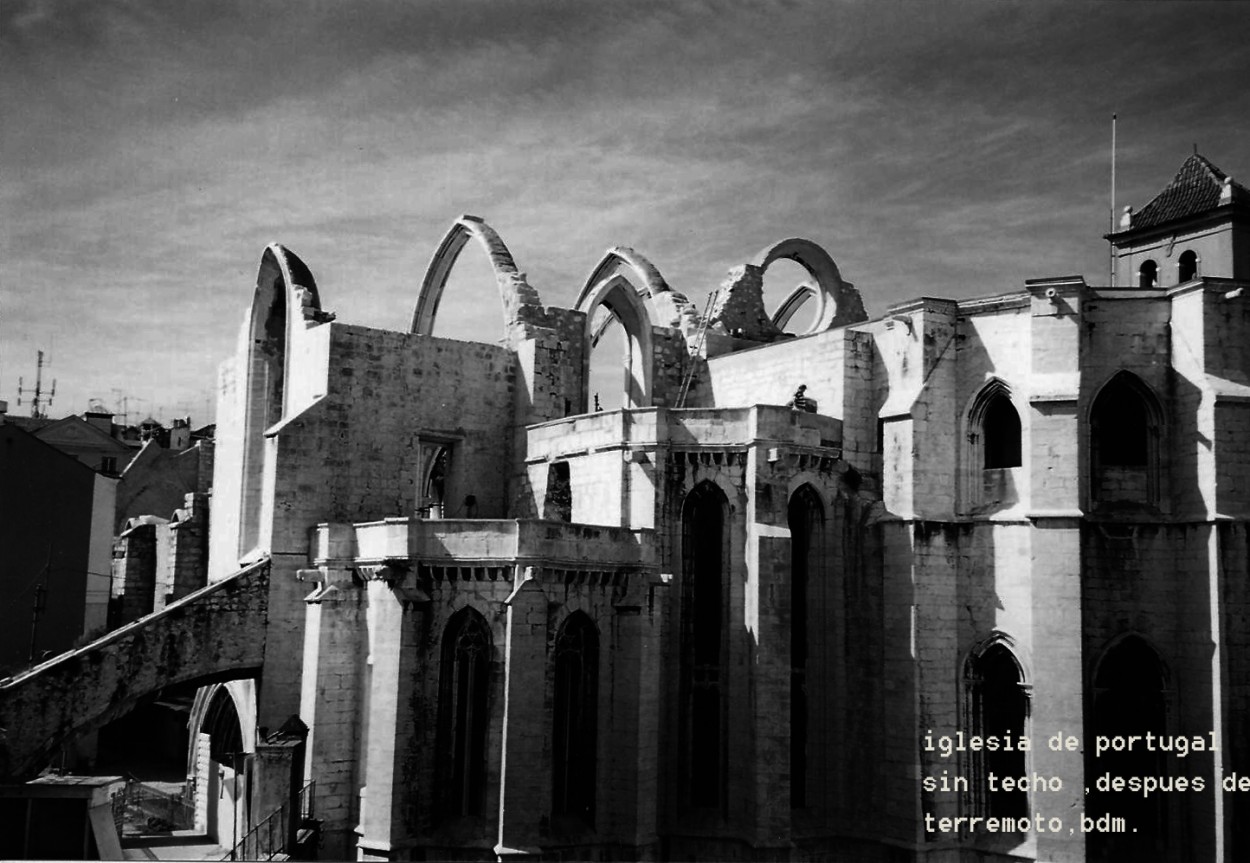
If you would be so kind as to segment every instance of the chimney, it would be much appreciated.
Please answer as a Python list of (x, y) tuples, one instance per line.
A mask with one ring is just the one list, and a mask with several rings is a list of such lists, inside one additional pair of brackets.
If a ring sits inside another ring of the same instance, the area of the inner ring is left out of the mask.
[(84, 420), (89, 424), (98, 429), (111, 436), (113, 427), (112, 418), (113, 416), (111, 412), (97, 411), (87, 411), (83, 416)]

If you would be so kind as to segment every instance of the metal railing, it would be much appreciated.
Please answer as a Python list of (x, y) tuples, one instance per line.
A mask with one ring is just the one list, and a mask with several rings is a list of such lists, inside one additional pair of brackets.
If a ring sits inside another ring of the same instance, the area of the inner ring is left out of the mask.
[(126, 832), (142, 834), (167, 833), (175, 830), (192, 828), (194, 824), (194, 810), (193, 799), (184, 794), (170, 794), (148, 786), (130, 777), (122, 789), (112, 797), (113, 820), (120, 836)]
[(222, 860), (227, 861), (268, 861), (280, 854), (287, 854), (290, 850), (290, 842), (301, 825), (314, 817), (314, 801), (315, 781), (310, 781), (299, 792), (297, 822), (291, 825), (290, 803), (284, 804), (251, 829)]

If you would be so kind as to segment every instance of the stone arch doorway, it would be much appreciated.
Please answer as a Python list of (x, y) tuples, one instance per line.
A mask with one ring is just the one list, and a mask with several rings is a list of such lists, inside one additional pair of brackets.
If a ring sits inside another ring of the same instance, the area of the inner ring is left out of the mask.
[(254, 680), (237, 680), (203, 687), (197, 692), (189, 720), (188, 775), (191, 779), (196, 812), (196, 829), (203, 831), (221, 845), (231, 848), (249, 830), (251, 814), (248, 805), (250, 798), (251, 756), (255, 750), (256, 726), (256, 689)]

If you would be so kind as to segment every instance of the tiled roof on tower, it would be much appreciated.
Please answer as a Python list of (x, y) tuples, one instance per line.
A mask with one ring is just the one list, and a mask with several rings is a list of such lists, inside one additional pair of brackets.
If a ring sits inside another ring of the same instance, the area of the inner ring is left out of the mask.
[[(1195, 216), (1229, 203), (1244, 205), (1250, 203), (1250, 191), (1240, 184), (1230, 180), (1226, 174), (1200, 154), (1194, 153), (1184, 163), (1170, 184), (1139, 212), (1132, 215), (1131, 222), (1132, 229), (1148, 228)], [(1223, 197), (1226, 183), (1230, 190), (1230, 198), (1224, 201)]]

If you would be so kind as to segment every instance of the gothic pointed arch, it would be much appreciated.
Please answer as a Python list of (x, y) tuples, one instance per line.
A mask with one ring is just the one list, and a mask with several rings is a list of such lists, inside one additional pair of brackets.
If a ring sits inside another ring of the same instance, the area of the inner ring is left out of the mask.
[[(1092, 738), (1125, 739), (1137, 735), (1140, 740), (1150, 733), (1161, 739), (1170, 733), (1169, 716), (1173, 694), (1169, 668), (1157, 649), (1142, 635), (1130, 631), (1110, 640), (1091, 669), (1092, 696), (1089, 734)], [(1089, 853), (1092, 860), (1168, 859), (1169, 846), (1175, 842), (1169, 835), (1169, 794), (1143, 795), (1094, 787), (1088, 799), (1090, 814), (1096, 818), (1106, 815), (1124, 820), (1137, 828), (1122, 835), (1090, 835)], [(1168, 766), (1163, 752), (1144, 747), (1098, 752), (1086, 751), (1087, 775), (1140, 776), (1168, 776)]]
[[(1031, 714), (1031, 687), (1026, 665), (1020, 658), (1018, 644), (1004, 633), (996, 631), (973, 647), (965, 659), (962, 676), (964, 688), (963, 721), (967, 734), (1016, 742), (1029, 734), (1029, 718)], [(1000, 776), (1025, 775), (1028, 759), (1022, 749), (1013, 745), (991, 751), (974, 751), (970, 753), (967, 773), (970, 781), (967, 792), (971, 811), (983, 817), (1016, 819), (1027, 815), (1030, 810), (1027, 790), (1020, 789), (1004, 790), (987, 782), (990, 773)]]
[(1017, 503), (1021, 497), (1017, 482), (1025, 479), (1016, 469), (1022, 467), (1024, 459), (1023, 433), (1021, 406), (1017, 404), (1011, 386), (1000, 377), (991, 377), (971, 398), (965, 411), (961, 474), (962, 478), (961, 505), (964, 510), (970, 512), (990, 507), (999, 508)]
[(618, 321), (624, 330), (626, 353), (622, 360), (624, 395), (621, 406), (634, 408), (651, 406), (653, 366), (652, 320), (650, 310), (637, 289), (628, 279), (618, 273), (596, 284), (592, 290), (583, 294), (575, 308), (585, 314), (583, 379), (586, 383), (586, 391), (583, 395), (582, 412), (589, 410), (591, 405), (591, 366), (599, 340), (613, 321)]
[(608, 250), (592, 270), (578, 295), (575, 307), (581, 307), (600, 284), (615, 275), (627, 274), (627, 278), (633, 277), (640, 286), (639, 293), (648, 307), (653, 323), (679, 330), (688, 338), (698, 329), (699, 317), (697, 310), (684, 294), (672, 289), (654, 264), (642, 254), (630, 247), (618, 246)]
[(729, 551), (729, 505), (724, 493), (713, 481), (702, 481), (689, 492), (682, 505), (681, 532), (682, 559), (680, 673), (680, 784), (686, 806), (719, 811), (726, 805), (728, 760), (726, 713), (728, 673), (727, 634)]
[(565, 619), (556, 636), (552, 651), (553, 672), (552, 785), (552, 814), (556, 817), (571, 817), (590, 827), (594, 825), (596, 802), (599, 635), (595, 623), (584, 611), (575, 611)]
[(785, 259), (794, 261), (808, 271), (812, 278), (812, 289), (822, 297), (819, 314), (809, 331), (814, 332), (864, 321), (868, 318), (861, 297), (852, 284), (843, 280), (836, 264), (824, 248), (810, 240), (795, 237), (779, 241), (760, 251), (750, 264), (763, 273), (775, 261)]
[(260, 262), (247, 329), (247, 358), (245, 394), (242, 485), (240, 505), (241, 517), (238, 552), (241, 558), (260, 547), (264, 533), (262, 523), (265, 432), (286, 414), (289, 406), (291, 347), (297, 328), (324, 321), (331, 317), (322, 311), (315, 279), (305, 263), (284, 246), (274, 243), (265, 249)]
[(487, 755), (493, 639), (489, 625), (480, 613), (466, 606), (451, 617), (443, 632), (440, 662), (438, 708), (438, 744), (440, 786), (446, 790), (438, 802), (441, 817), (448, 819), (484, 814), (486, 783)]
[(812, 617), (809, 599), (826, 552), (825, 508), (818, 493), (810, 484), (802, 484), (791, 496), (787, 510), (787, 521), (790, 532), (790, 662), (791, 667), (790, 720), (790, 800), (791, 808), (805, 808), (808, 804), (809, 727), (810, 723), (808, 674), (811, 645), (809, 635), (820, 623)]
[(1162, 408), (1152, 389), (1133, 372), (1123, 369), (1115, 373), (1097, 390), (1089, 408), (1088, 429), (1091, 503), (1096, 506), (1157, 506), (1161, 499), (1161, 480), (1160, 459), (1164, 429)]
[(628, 269), (638, 278), (647, 297), (652, 299), (659, 294), (669, 292), (670, 288), (659, 271), (645, 256), (631, 248), (623, 246), (617, 246), (607, 251), (591, 272), (578, 295), (575, 307), (579, 307), (597, 285), (622, 269)]
[(475, 239), (488, 257), (493, 269), (503, 308), (505, 330), (519, 323), (533, 323), (542, 317), (541, 303), (537, 291), (527, 283), (524, 273), (520, 272), (509, 249), (497, 233), (480, 216), (462, 215), (453, 224), (435, 252), (426, 270), (414, 310), (410, 331), (422, 335), (431, 335), (447, 280), (461, 252), (470, 238)]

